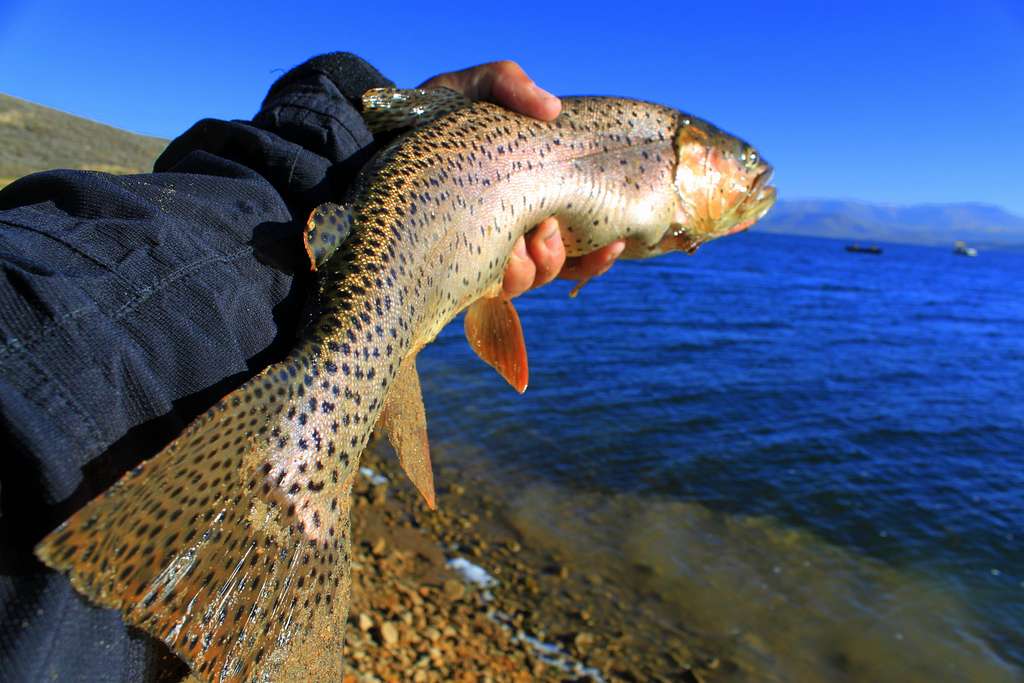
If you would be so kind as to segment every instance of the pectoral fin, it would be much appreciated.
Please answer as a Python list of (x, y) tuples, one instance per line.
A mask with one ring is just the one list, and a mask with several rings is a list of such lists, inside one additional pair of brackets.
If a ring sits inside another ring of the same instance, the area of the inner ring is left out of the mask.
[(465, 333), (470, 345), (480, 358), (496, 369), (507, 382), (521, 394), (526, 390), (528, 383), (528, 365), (525, 343), (519, 318), (511, 301), (503, 297), (481, 298), (471, 305), (465, 316)]
[(471, 105), (472, 101), (460, 93), (447, 88), (415, 89), (374, 88), (367, 91), (362, 95), (363, 117), (373, 134), (404, 128), (421, 126), (449, 113)]
[(378, 424), (387, 432), (390, 441), (398, 456), (401, 466), (430, 509), (435, 509), (435, 491), (430, 457), (424, 405), (414, 356), (410, 356), (400, 366), (395, 379), (389, 389)]
[(338, 204), (326, 203), (319, 206), (312, 211), (307, 222), (307, 230), (304, 236), (304, 246), (310, 261), (310, 270), (314, 271), (330, 258), (334, 252), (347, 238), (351, 229), (351, 213), (344, 207)]
[(576, 298), (579, 293), (586, 284), (588, 284), (591, 278), (585, 277), (577, 281), (575, 285), (569, 293), (569, 298)]

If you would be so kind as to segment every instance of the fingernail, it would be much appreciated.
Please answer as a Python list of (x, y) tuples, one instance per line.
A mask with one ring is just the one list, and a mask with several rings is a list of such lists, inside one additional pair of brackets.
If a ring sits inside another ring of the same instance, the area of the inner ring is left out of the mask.
[(551, 100), (558, 101), (559, 98), (553, 94), (537, 85), (534, 82), (533, 87), (537, 93), (541, 98)]
[(526, 249), (525, 241), (521, 236), (516, 242), (513, 250), (512, 255), (517, 258), (524, 260), (528, 258), (527, 247)]
[(560, 238), (560, 233), (557, 224), (552, 224), (547, 230), (542, 239), (547, 243), (554, 244), (556, 238)]
[(618, 242), (613, 244), (609, 254), (609, 262), (610, 262), (617, 258), (624, 250), (625, 246), (625, 242)]

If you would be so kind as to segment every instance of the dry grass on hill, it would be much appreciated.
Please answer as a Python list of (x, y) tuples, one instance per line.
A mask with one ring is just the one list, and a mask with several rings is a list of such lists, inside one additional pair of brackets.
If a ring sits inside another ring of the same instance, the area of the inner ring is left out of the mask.
[(149, 172), (154, 161), (167, 144), (166, 140), (131, 133), (6, 95), (0, 93), (0, 187), (30, 173), (55, 168), (87, 169), (121, 174)]

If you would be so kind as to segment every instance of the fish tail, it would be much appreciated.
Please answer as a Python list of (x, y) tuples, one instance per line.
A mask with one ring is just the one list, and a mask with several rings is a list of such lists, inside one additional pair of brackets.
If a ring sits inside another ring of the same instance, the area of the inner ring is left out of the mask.
[[(271, 367), (220, 401), (155, 457), (144, 462), (54, 530), (36, 547), (36, 555), (51, 568), (67, 573), (74, 587), (98, 605), (121, 610), (125, 619), (163, 641), (191, 667), (195, 675), (206, 681), (288, 680), (336, 680), (341, 678), (341, 656), (350, 590), (349, 492), (358, 461), (320, 486), (318, 500), (286, 495), (299, 486), (278, 468), (294, 385), (288, 381), (287, 363)], [(323, 528), (311, 529), (306, 522), (314, 514), (320, 526), (319, 502), (325, 493), (331, 500), (332, 517), (323, 519)]]

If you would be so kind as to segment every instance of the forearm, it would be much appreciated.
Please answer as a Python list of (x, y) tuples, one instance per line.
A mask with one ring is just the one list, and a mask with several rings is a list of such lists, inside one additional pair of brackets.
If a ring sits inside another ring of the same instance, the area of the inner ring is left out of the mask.
[[(171, 143), (157, 161), (154, 174), (122, 176), (73, 171), (52, 171), (23, 178), (0, 192), (0, 256), (5, 274), (0, 283), (0, 424), (26, 462), (1, 461), (3, 526), (12, 510), (12, 490), (29, 475), (42, 481), (35, 503), (63, 501), (74, 492), (83, 497), (81, 468), (135, 428), (130, 455), (102, 460), (121, 471), (148, 454), (147, 435), (155, 418), (175, 414), (174, 425), (183, 426), (208, 403), (244, 379), (288, 347), (298, 326), (306, 292), (302, 272), (281, 266), (289, 253), (301, 255), (300, 232), (312, 206), (336, 196), (370, 148), (372, 138), (350, 99), (360, 87), (390, 85), (375, 70), (348, 54), (314, 59), (280, 78), (253, 121), (202, 121)], [(173, 436), (173, 425), (161, 429), (160, 437)]]

